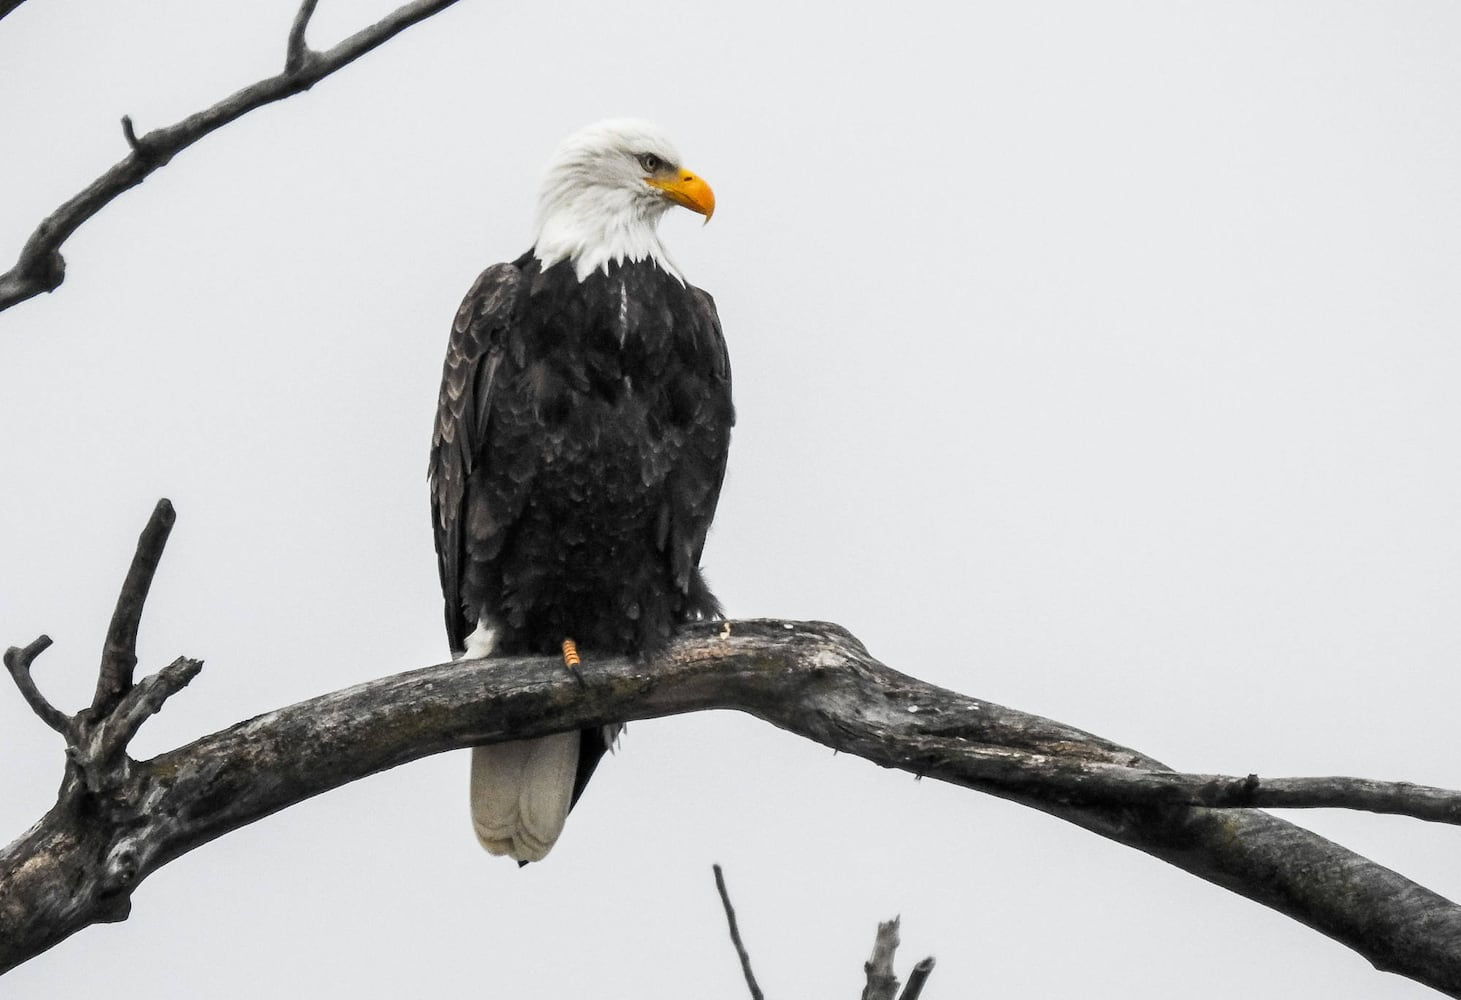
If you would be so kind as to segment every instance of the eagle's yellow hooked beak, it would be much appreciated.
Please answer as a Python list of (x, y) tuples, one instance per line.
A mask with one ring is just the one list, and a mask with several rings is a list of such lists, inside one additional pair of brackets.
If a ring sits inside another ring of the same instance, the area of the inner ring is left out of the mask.
[(662, 191), (666, 197), (678, 204), (705, 216), (707, 223), (715, 210), (715, 199), (712, 189), (704, 180), (687, 170), (680, 169), (673, 176), (663, 177), (647, 177), (646, 183)]

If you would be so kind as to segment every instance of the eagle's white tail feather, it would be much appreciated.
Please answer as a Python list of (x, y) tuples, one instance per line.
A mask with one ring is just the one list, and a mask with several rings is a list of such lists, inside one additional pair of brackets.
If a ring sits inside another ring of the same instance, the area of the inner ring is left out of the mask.
[(551, 849), (562, 830), (570, 804), (578, 764), (580, 733), (570, 732), (541, 738), (473, 748), (471, 776), (471, 806), (474, 829), (480, 842), (489, 853), (510, 856), (520, 861), (540, 861)]

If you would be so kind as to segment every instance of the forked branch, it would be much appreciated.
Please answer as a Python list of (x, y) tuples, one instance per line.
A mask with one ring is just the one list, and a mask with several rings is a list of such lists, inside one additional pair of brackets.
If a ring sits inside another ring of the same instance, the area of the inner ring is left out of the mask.
[(871, 957), (864, 966), (866, 984), (860, 1000), (894, 1000), (896, 994), (898, 1000), (917, 1000), (935, 964), (932, 955), (916, 963), (902, 992), (897, 993), (899, 983), (894, 968), (895, 953), (901, 943), (899, 935), (900, 918), (895, 916), (892, 920), (879, 924)]
[[(302, 92), (395, 36), (404, 29), (452, 5), (457, 0), (416, 0), (405, 4), (380, 21), (356, 33), (326, 51), (317, 52), (307, 47), (304, 35), (317, 0), (304, 0), (293, 22), (288, 37), (284, 71), (239, 90), (210, 107), (176, 123), (138, 136), (129, 115), (122, 118), (123, 134), (130, 153), (43, 220), (27, 240), (14, 267), (0, 276), (0, 311), (55, 288), (65, 279), (65, 264), (59, 248), (84, 223), (122, 193), (140, 183), (184, 149), (248, 112)], [(0, 1), (0, 17), (19, 5)]]
[(145, 720), (160, 711), (165, 701), (192, 680), (201, 668), (201, 662), (183, 657), (134, 686), (137, 634), (149, 589), (175, 516), (169, 500), (159, 500), (141, 536), (115, 608), (101, 655), (96, 692), (90, 708), (71, 717), (48, 701), (33, 680), (32, 665), (37, 656), (52, 644), (44, 634), (24, 648), (12, 647), (5, 652), (5, 663), (18, 689), (37, 716), (66, 740), (69, 782), (93, 795), (121, 787), (128, 772), (126, 750)]
[[(126, 691), (103, 719), (67, 718), (36, 692), (29, 670), (42, 640), (5, 658), (26, 699), (50, 727), (79, 732), (59, 802), (30, 832), (0, 853), (0, 970), (11, 967), (93, 921), (121, 918), (134, 887), (164, 863), (222, 834), (341, 784), (439, 751), (706, 709), (738, 709), (841, 752), (1027, 804), (1156, 857), (1277, 910), (1349, 946), (1375, 964), (1461, 998), (1461, 906), (1314, 834), (1246, 805), (1318, 805), (1378, 809), (1456, 823), (1461, 793), (1352, 779), (1261, 779), (1174, 773), (1142, 754), (1071, 727), (930, 685), (884, 666), (836, 624), (740, 620), (686, 626), (665, 651), (646, 662), (625, 658), (585, 661), (580, 680), (562, 670), (557, 658), (499, 658), (448, 663), (391, 676), (263, 715), (144, 762), (131, 761), (122, 751), (136, 726), (197, 673), (198, 663), (182, 659)], [(138, 560), (155, 568), (155, 555), (144, 530)]]
[[(866, 984), (860, 1000), (894, 1000), (899, 984), (893, 968), (894, 955), (900, 943), (898, 935), (900, 920), (895, 916), (891, 921), (879, 923), (872, 956), (864, 966)], [(730, 900), (721, 865), (715, 864), (713, 868), (717, 890), (726, 916), (730, 936), (739, 960), (752, 1000), (765, 1000), (752, 971), (749, 956), (742, 941), (735, 912)], [(911, 973), (907, 988), (897, 996), (897, 1000), (916, 1000), (934, 964), (934, 959), (930, 957), (918, 962)]]

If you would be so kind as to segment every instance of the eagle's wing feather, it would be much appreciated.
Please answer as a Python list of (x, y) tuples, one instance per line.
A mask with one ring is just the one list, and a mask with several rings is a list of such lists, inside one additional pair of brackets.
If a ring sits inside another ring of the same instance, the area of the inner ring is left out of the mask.
[(430, 491), (439, 571), (445, 603), (445, 622), (452, 651), (460, 652), (476, 623), (468, 619), (461, 600), (466, 557), (465, 529), (469, 518), (467, 484), (487, 437), (493, 389), (502, 358), (507, 331), (511, 328), (518, 305), (523, 274), (515, 264), (497, 264), (482, 273), (467, 294), (454, 319), (444, 367), (429, 464)]
[(709, 363), (709, 391), (701, 401), (695, 420), (697, 432), (690, 437), (701, 453), (682, 463), (676, 475), (673, 496), (674, 509), (669, 520), (668, 554), (676, 581), (689, 592), (688, 618), (720, 617), (721, 608), (700, 577), (699, 566), (709, 528), (714, 516), (726, 471), (730, 433), (734, 423), (729, 356), (715, 304), (710, 294), (691, 286), (696, 308), (697, 356)]

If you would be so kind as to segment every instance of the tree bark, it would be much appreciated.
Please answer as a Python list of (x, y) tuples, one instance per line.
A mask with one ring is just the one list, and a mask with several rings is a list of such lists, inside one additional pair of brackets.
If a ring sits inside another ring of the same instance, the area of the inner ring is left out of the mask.
[(1359, 952), (1375, 965), (1461, 997), (1461, 907), (1395, 873), (1287, 822), (1249, 809), (1216, 810), (1177, 803), (1171, 786), (1109, 781), (1111, 773), (1160, 777), (1163, 765), (1131, 750), (1068, 726), (936, 687), (885, 667), (837, 625), (762, 620), (688, 626), (662, 654), (643, 662), (631, 659), (585, 660), (582, 685), (554, 658), (507, 658), (446, 663), (376, 680), (257, 717), (141, 763), (121, 755), (121, 773), (87, 781), (71, 763), (57, 804), (32, 830), (0, 854), (0, 969), (10, 968), (91, 923), (124, 918), (133, 888), (163, 864), (225, 833), (323, 791), (429, 754), (490, 742), (709, 709), (737, 709), (844, 753), (1022, 802), (1154, 856), (1297, 919)]

